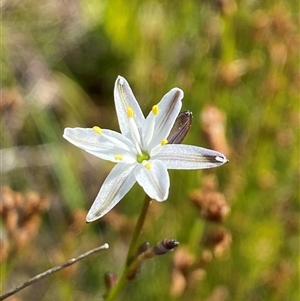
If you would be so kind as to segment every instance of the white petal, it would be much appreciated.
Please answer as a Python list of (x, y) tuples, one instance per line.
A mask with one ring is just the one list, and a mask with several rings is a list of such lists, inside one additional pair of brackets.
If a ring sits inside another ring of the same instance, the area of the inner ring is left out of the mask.
[(216, 151), (195, 146), (188, 145), (174, 144), (167, 144), (154, 158), (162, 161), (167, 169), (204, 169), (209, 168), (216, 167), (228, 162), (227, 158), (221, 153)]
[(140, 132), (144, 122), (145, 118), (137, 101), (128, 83), (124, 77), (118, 76), (118, 77), (115, 83), (114, 91), (114, 95), (115, 105), (119, 123), (120, 129), (123, 135), (130, 137), (130, 130), (128, 114), (128, 109), (130, 106), (133, 110), (134, 114), (133, 118), (137, 126), (137, 127)]
[(112, 170), (104, 182), (98, 194), (87, 215), (86, 220), (88, 222), (92, 222), (100, 218), (112, 209), (125, 195), (132, 187), (136, 181), (133, 170), (134, 170), (135, 165), (117, 164)]
[(145, 144), (148, 139), (147, 138), (148, 131), (150, 130), (153, 122), (154, 117), (154, 131), (153, 129), (154, 134), (152, 140), (149, 145), (144, 145), (149, 151), (154, 147), (160, 143), (162, 139), (166, 139), (168, 136), (174, 124), (182, 106), (182, 102), (181, 101), (184, 95), (183, 91), (178, 88), (174, 88), (166, 94), (164, 96), (158, 104), (159, 111), (157, 115), (153, 115), (152, 110), (146, 118), (145, 126), (143, 130), (143, 140), (144, 144)]
[(169, 191), (170, 181), (168, 173), (166, 167), (159, 161), (155, 160), (151, 160), (147, 162), (151, 165), (151, 168), (146, 168), (143, 164), (139, 164), (135, 171), (134, 171), (137, 182), (142, 186), (147, 195), (153, 199), (159, 201), (163, 201), (167, 199)]
[(70, 142), (76, 146), (102, 159), (107, 160), (114, 162), (120, 162), (115, 156), (119, 154), (123, 156), (122, 163), (131, 163), (136, 162), (136, 157), (134, 149), (135, 149), (131, 141), (124, 136), (117, 132), (112, 131), (103, 129), (101, 135), (94, 130), (90, 128), (66, 128), (64, 131), (63, 137)]

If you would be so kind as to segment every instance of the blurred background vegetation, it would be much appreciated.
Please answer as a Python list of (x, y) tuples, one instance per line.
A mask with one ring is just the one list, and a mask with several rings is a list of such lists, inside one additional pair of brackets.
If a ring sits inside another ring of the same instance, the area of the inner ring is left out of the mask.
[(90, 127), (95, 125), (119, 131), (113, 100), (114, 81), (119, 73), (128, 80), (145, 114), (167, 91), (176, 86), (184, 90), (183, 110), (191, 110), (194, 116), (192, 128), (184, 142), (219, 150), (228, 156), (230, 163), (210, 171), (170, 171), (171, 182), (170, 197), (165, 203), (153, 202), (140, 242), (148, 241), (153, 245), (165, 238), (177, 238), (181, 245), (173, 252), (147, 261), (140, 273), (122, 292), (119, 300), (186, 300), (225, 301), (299, 300), (299, 8), (299, 1), (212, 0), (208, 1), (102, 0), (5, 0), (2, 1), (1, 60), (1, 225), (1, 293), (45, 270), (106, 242), (110, 243), (110, 249), (92, 256), (24, 290), (9, 300), (100, 300), (105, 292), (104, 275), (106, 271), (121, 272), (134, 225), (143, 203), (143, 191), (137, 184), (115, 209), (95, 223), (85, 225), (85, 216), (103, 181), (113, 165), (84, 152), (62, 139), (64, 127)]

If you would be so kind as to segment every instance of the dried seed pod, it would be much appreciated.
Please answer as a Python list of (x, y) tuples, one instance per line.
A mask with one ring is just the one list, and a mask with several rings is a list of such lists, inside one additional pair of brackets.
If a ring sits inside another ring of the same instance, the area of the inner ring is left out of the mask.
[(213, 252), (216, 257), (220, 257), (231, 249), (230, 248), (232, 242), (232, 238), (231, 234), (227, 229), (223, 228), (220, 227), (212, 230), (207, 233), (206, 234), (203, 238), (202, 240), (202, 244), (206, 247), (210, 248)]
[(145, 242), (139, 246), (137, 250), (137, 255), (141, 254), (147, 251), (150, 247), (150, 243), (149, 242)]
[[(22, 247), (30, 242), (37, 234), (41, 221), (41, 215), (43, 211), (47, 210), (49, 202), (49, 199), (34, 192), (30, 192), (26, 194), (22, 194), (4, 186), (0, 190), (0, 197), (2, 201), (0, 207), (0, 215), (3, 221), (6, 235), (6, 240), (9, 241), (9, 251), (12, 252), (12, 251)], [(6, 255), (2, 257), (2, 261), (10, 254), (6, 253)]]
[(199, 209), (200, 217), (208, 221), (218, 222), (218, 223), (223, 221), (230, 211), (230, 207), (226, 199), (225, 195), (218, 191), (218, 187), (217, 180), (215, 175), (209, 175), (204, 177), (202, 185), (203, 189), (197, 189), (192, 191), (190, 195), (191, 202)]
[(127, 277), (128, 280), (130, 280), (134, 279), (139, 272), (144, 261), (149, 258), (153, 257), (152, 252), (153, 254), (152, 249), (149, 242), (144, 242), (138, 247), (135, 260), (133, 260), (132, 268), (128, 274)]
[(162, 255), (167, 253), (167, 252), (171, 251), (180, 244), (179, 243), (176, 239), (164, 239), (164, 240), (158, 243), (153, 249), (155, 255)]
[(225, 196), (223, 194), (216, 191), (210, 191), (196, 190), (191, 193), (190, 197), (192, 202), (196, 205), (199, 210), (200, 216), (204, 219), (209, 221), (218, 222), (222, 222), (227, 215), (230, 211), (230, 207), (227, 203)]
[(117, 277), (115, 273), (111, 272), (107, 272), (104, 276), (105, 284), (108, 290), (112, 289), (115, 285), (117, 281)]
[(163, 241), (159, 242), (156, 246), (152, 247), (151, 248), (148, 242), (144, 243), (138, 248), (137, 255), (133, 260), (128, 271), (127, 277), (128, 281), (134, 279), (139, 272), (145, 260), (152, 258), (158, 255), (162, 255), (167, 253), (172, 250), (179, 245), (179, 242), (175, 239), (164, 239)]

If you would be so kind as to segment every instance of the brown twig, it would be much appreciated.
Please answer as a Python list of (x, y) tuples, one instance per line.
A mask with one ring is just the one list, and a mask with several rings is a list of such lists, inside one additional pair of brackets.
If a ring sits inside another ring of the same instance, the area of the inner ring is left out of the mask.
[(30, 279), (26, 281), (22, 284), (11, 290), (1, 295), (0, 296), (0, 300), (3, 300), (13, 295), (28, 286), (34, 283), (51, 274), (69, 266), (82, 259), (88, 256), (101, 250), (107, 249), (110, 247), (109, 246), (106, 242), (104, 245), (100, 246), (80, 255), (79, 256), (68, 261), (61, 265), (52, 268), (42, 273), (37, 275)]

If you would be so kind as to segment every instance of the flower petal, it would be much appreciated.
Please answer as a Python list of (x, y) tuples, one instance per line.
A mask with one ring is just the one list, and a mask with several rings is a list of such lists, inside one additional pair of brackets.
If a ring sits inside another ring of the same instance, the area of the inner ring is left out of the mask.
[(117, 205), (118, 203), (132, 187), (136, 181), (133, 170), (134, 170), (135, 165), (117, 164), (112, 170), (104, 182), (98, 194), (87, 215), (86, 220), (88, 222), (92, 222), (100, 218), (110, 211), (113, 207)]
[(204, 169), (209, 168), (216, 167), (228, 162), (227, 158), (221, 153), (216, 151), (195, 146), (176, 144), (167, 144), (163, 148), (154, 158), (162, 161), (167, 169)]
[(66, 128), (64, 131), (63, 137), (70, 142), (76, 146), (102, 159), (107, 160), (114, 162), (120, 162), (120, 160), (116, 158), (116, 155), (122, 155), (122, 163), (132, 163), (136, 162), (135, 149), (132, 143), (129, 139), (117, 132), (103, 129), (101, 134), (99, 134), (94, 130), (90, 128)]
[(123, 135), (130, 137), (131, 129), (129, 123), (128, 110), (129, 106), (133, 111), (133, 118), (138, 129), (141, 134), (141, 131), (145, 118), (137, 101), (128, 83), (124, 77), (118, 76), (118, 77), (115, 83), (114, 91), (114, 95), (115, 105), (119, 123), (120, 129)]
[(136, 179), (140, 186), (142, 186), (147, 195), (152, 198), (160, 202), (166, 200), (169, 192), (170, 182), (169, 176), (166, 168), (162, 162), (155, 160), (151, 160), (144, 164), (139, 164), (134, 172)]
[[(164, 95), (160, 102), (157, 104), (158, 108), (158, 113), (154, 115), (153, 110), (149, 113), (146, 119), (145, 126), (143, 130), (143, 137), (144, 147), (150, 150), (161, 143), (162, 140), (167, 138), (177, 118), (180, 111), (182, 105), (181, 101), (184, 95), (183, 91), (178, 88), (174, 88)], [(154, 134), (151, 140), (147, 136), (150, 132)], [(154, 122), (154, 130), (152, 128)]]

